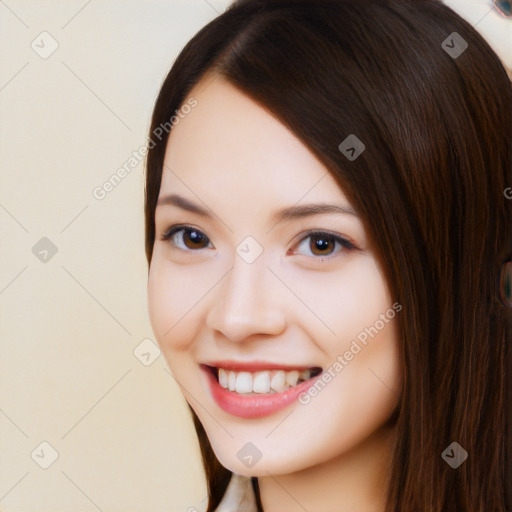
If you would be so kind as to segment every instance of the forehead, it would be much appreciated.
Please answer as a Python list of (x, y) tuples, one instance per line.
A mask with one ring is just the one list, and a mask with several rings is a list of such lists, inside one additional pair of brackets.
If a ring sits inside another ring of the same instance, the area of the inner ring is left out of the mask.
[(219, 76), (210, 76), (202, 79), (192, 90), (184, 103), (192, 98), (198, 103), (172, 128), (166, 150), (162, 180), (161, 193), (193, 191), (211, 197), (237, 195), (247, 208), (251, 201), (263, 197), (285, 204), (298, 202), (301, 198), (346, 200), (338, 185), (327, 169), (309, 149), (286, 127), (268, 111)]

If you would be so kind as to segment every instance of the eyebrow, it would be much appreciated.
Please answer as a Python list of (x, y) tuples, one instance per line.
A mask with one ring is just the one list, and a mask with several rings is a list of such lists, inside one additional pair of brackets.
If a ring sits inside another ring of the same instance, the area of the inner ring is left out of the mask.
[[(283, 208), (275, 213), (272, 219), (273, 224), (277, 224), (314, 215), (325, 214), (348, 214), (358, 217), (354, 210), (348, 207), (333, 204), (321, 203), (316, 204), (312, 203), (310, 204), (298, 205)], [(202, 207), (177, 194), (171, 194), (160, 197), (157, 202), (157, 206), (166, 206), (173, 205), (185, 210), (199, 215), (211, 219), (213, 216), (208, 209)]]

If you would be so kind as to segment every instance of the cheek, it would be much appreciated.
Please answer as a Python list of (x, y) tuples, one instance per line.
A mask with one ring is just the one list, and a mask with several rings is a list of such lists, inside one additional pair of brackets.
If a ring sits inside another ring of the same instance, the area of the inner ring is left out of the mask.
[(167, 329), (169, 329), (172, 318), (172, 313), (173, 309), (169, 301), (170, 297), (169, 288), (166, 284), (167, 280), (161, 269), (158, 259), (154, 255), (150, 266), (147, 291), (148, 307), (149, 318), (153, 331), (160, 342), (163, 338)]
[[(318, 463), (325, 462), (350, 450), (370, 436), (386, 423), (399, 403), (401, 372), (396, 334), (396, 319), (391, 322), (365, 346), (359, 343), (361, 349), (339, 372), (333, 371), (335, 376), (307, 405), (299, 406), (304, 408), (299, 426), (290, 424), (289, 436), (305, 446), (310, 445), (308, 450), (292, 462), (305, 468), (313, 462)], [(275, 446), (278, 456), (286, 457), (285, 452), (279, 452), (279, 446)]]
[[(360, 258), (351, 266), (350, 271), (340, 275), (335, 287), (325, 279), (324, 294), (318, 293), (314, 302), (328, 325), (336, 332), (335, 336), (323, 338), (322, 346), (328, 354), (328, 364), (334, 377), (318, 397), (311, 400), (311, 411), (315, 407), (314, 421), (321, 419), (334, 430), (329, 433), (335, 437), (337, 428), (342, 428), (346, 436), (354, 442), (369, 434), (389, 417), (398, 402), (401, 382), (401, 366), (399, 352), (397, 317), (401, 308), (393, 308), (393, 301), (384, 278), (373, 258)], [(308, 427), (315, 428), (313, 422)]]
[(369, 335), (365, 346), (359, 343), (362, 349), (354, 366), (354, 377), (353, 382), (356, 389), (360, 390), (361, 395), (368, 398), (368, 409), (378, 413), (389, 409), (390, 405), (397, 402), (400, 392), (401, 368), (397, 330), (397, 321), (396, 317), (374, 336)]
[(201, 287), (194, 286), (194, 282), (186, 271), (181, 271), (177, 266), (159, 258), (157, 254), (152, 260), (149, 273), (147, 293), (149, 318), (154, 333), (160, 346), (163, 351), (184, 349), (188, 348), (189, 340), (193, 339), (194, 309), (198, 307), (198, 302), (201, 296)]
[[(309, 334), (312, 340), (324, 338), (326, 342), (325, 348), (327, 352), (345, 350), (352, 340), (359, 336), (364, 337), (365, 329), (370, 328), (377, 322), (380, 331), (382, 323), (381, 315), (390, 314), (396, 314), (392, 308), (393, 300), (389, 294), (386, 282), (371, 255), (359, 255), (334, 274), (329, 272), (316, 274), (309, 280), (301, 276), (295, 276), (293, 284), (298, 296), (307, 297), (307, 303), (315, 315), (324, 324), (319, 326), (318, 321), (314, 320), (315, 329), (310, 329)], [(331, 331), (331, 337), (327, 331)]]
[[(396, 318), (391, 321), (381, 330), (368, 336), (367, 340), (363, 343), (356, 339), (347, 342), (341, 350), (333, 350), (331, 357), (332, 362), (326, 369), (333, 377), (319, 394), (325, 408), (345, 413), (350, 410), (350, 415), (344, 417), (344, 421), (357, 422), (360, 418), (364, 422), (372, 417), (379, 417), (388, 414), (399, 397), (401, 372), (399, 349), (396, 327), (397, 323)], [(320, 399), (316, 405), (320, 406)]]

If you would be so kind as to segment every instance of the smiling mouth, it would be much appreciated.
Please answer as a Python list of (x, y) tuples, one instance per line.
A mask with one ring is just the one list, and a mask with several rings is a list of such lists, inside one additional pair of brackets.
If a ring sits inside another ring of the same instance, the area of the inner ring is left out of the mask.
[(260, 395), (265, 394), (269, 395), (283, 392), (319, 375), (323, 370), (319, 367), (313, 367), (301, 370), (286, 370), (276, 369), (251, 372), (247, 371), (236, 371), (220, 367), (204, 366), (211, 372), (221, 387), (232, 392), (243, 395)]

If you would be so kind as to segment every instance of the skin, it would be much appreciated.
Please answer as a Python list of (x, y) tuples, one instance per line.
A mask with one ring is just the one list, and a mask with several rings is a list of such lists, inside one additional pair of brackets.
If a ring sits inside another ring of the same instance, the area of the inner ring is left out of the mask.
[[(351, 213), (319, 214), (275, 224), (271, 216), (281, 208), (309, 203), (331, 203), (354, 209), (324, 165), (276, 118), (221, 77), (204, 77), (189, 93), (199, 104), (173, 128), (168, 142), (159, 198), (176, 193), (213, 212), (210, 219), (172, 205), (158, 205), (155, 212), (156, 234), (148, 284), (148, 306), (153, 331), (173, 375), (204, 426), (218, 459), (229, 470), (247, 476), (258, 476), (264, 511), (375, 512), (384, 510), (386, 474), (389, 468), (392, 427), (388, 421), (397, 404), (401, 384), (396, 319), (389, 321), (306, 406), (297, 402), (268, 416), (255, 419), (238, 418), (223, 411), (211, 397), (198, 363), (224, 359), (329, 367), (348, 349), (356, 336), (379, 319), (394, 303), (361, 219)], [(236, 253), (236, 247), (249, 235), (264, 249), (261, 255), (250, 265)], [(354, 244), (357, 249), (347, 249), (327, 236), (320, 250), (306, 230), (330, 231)], [(263, 455), (250, 469), (235, 454), (250, 441)], [(190, 226), (208, 238), (191, 241), (190, 232), (177, 232), (171, 241), (161, 237), (175, 224)]]

